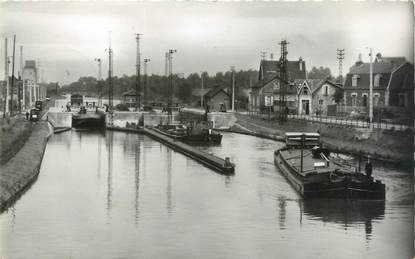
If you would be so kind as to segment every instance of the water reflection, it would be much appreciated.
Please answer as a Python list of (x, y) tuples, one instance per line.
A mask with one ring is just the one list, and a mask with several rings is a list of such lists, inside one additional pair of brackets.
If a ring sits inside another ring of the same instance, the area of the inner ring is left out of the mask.
[(167, 182), (166, 191), (167, 201), (166, 206), (168, 214), (171, 215), (172, 213), (173, 208), (172, 203), (172, 153), (173, 151), (169, 148), (167, 148), (167, 166), (166, 170), (167, 176)]
[(141, 151), (140, 143), (142, 142), (137, 142), (135, 146), (135, 175), (134, 179), (135, 185), (135, 205), (134, 203), (135, 211), (135, 224), (137, 225), (139, 218), (139, 196), (140, 176), (140, 157)]
[(312, 199), (303, 201), (304, 214), (309, 216), (314, 219), (320, 220), (324, 222), (336, 223), (337, 224), (343, 226), (344, 230), (363, 224), (365, 225), (366, 240), (370, 240), (372, 235), (372, 220), (381, 220), (384, 218), (385, 210), (385, 201), (357, 200), (326, 199)]
[(107, 141), (108, 157), (107, 177), (107, 205), (106, 207), (108, 216), (110, 216), (110, 212), (112, 204), (111, 205), (112, 197), (112, 183), (113, 163), (113, 132), (109, 131), (111, 132), (106, 132)]
[(285, 197), (280, 196), (279, 198), (278, 196), (278, 205), (279, 211), (278, 209), (279, 215), (279, 227), (282, 231), (283, 230), (285, 229), (286, 211), (286, 201)]

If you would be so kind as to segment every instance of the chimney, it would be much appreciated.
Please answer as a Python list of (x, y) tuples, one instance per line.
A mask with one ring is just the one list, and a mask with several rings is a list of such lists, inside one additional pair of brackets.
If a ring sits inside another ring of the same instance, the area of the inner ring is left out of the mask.
[(358, 61), (354, 64), (357, 66), (363, 64), (362, 58), (362, 54), (360, 53), (359, 53), (358, 57)]
[(303, 69), (303, 60), (301, 56), (299, 58), (299, 70), (302, 71)]

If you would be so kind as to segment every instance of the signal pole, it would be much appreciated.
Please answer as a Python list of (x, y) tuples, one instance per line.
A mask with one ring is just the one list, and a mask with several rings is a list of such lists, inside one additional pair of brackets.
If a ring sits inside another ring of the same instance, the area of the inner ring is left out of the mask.
[(343, 85), (343, 81), (342, 68), (342, 62), (344, 58), (344, 53), (345, 49), (337, 49), (337, 57), (339, 64), (339, 72), (340, 80), (340, 84)]
[(137, 44), (136, 55), (136, 110), (137, 112), (140, 108), (140, 94), (141, 88), (140, 69), (141, 71), (140, 64), (141, 66), (140, 61), (141, 57), (140, 56), (140, 35), (143, 35), (139, 33), (136, 33), (136, 40)]
[(149, 58), (145, 58), (147, 59), (144, 59), (144, 87), (143, 102), (146, 103), (147, 103), (148, 99), (148, 85), (147, 68), (148, 64), (151, 60)]
[(285, 40), (283, 40), (278, 44), (282, 46), (281, 47), (280, 70), (280, 76), (283, 81), (280, 81), (279, 102), (279, 116), (280, 122), (281, 124), (285, 122), (287, 118), (286, 109), (286, 102), (285, 98), (286, 93), (287, 71), (287, 55), (288, 53), (287, 48), (287, 44), (289, 44), (290, 43)]

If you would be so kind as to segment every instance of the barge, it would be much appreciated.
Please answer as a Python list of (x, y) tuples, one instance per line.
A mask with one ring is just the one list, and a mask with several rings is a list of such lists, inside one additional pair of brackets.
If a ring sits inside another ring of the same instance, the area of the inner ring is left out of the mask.
[(210, 123), (202, 122), (197, 123), (193, 122), (194, 123), (188, 123), (188, 125), (176, 124), (177, 125), (172, 124), (168, 125), (160, 125), (156, 128), (163, 134), (174, 139), (181, 141), (187, 144), (206, 145), (220, 145), (222, 138), (222, 134), (215, 131), (208, 125)]
[(371, 170), (365, 174), (349, 168), (338, 163), (335, 163), (329, 159), (329, 151), (320, 146), (319, 133), (312, 133), (290, 132), (285, 135), (286, 146), (274, 152), (274, 162), (281, 172), (300, 195), (305, 198), (330, 198), (363, 199), (372, 199), (385, 200), (385, 185), (380, 181), (374, 179), (371, 175)]

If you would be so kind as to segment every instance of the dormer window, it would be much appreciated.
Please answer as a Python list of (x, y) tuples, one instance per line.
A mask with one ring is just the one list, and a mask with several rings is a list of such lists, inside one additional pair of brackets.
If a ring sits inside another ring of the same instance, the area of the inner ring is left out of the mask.
[(376, 74), (374, 77), (374, 87), (380, 87), (380, 82), (382, 75), (380, 74)]
[(356, 74), (354, 76), (353, 74), (352, 81), (352, 85), (353, 87), (357, 87), (358, 83), (358, 80), (360, 76)]

